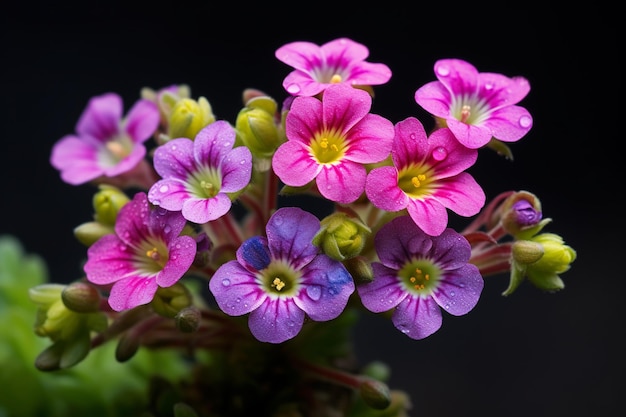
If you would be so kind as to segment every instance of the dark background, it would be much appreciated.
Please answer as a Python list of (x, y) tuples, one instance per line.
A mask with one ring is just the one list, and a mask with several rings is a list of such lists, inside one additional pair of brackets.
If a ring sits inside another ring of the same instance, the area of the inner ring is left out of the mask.
[(14, 11), (2, 13), (1, 161), (0, 234), (18, 235), (28, 253), (37, 253), (47, 260), (52, 281), (65, 282), (79, 278), (85, 249), (73, 238), (72, 228), (91, 219), (91, 186), (75, 187), (63, 183), (48, 161), (52, 145), (71, 131), (90, 97), (110, 91), (121, 93), (127, 111), (144, 86), (157, 88), (176, 83), (190, 84), (193, 97), (206, 96), (218, 118), (234, 122), (244, 88), (255, 87), (282, 101), (281, 81), (291, 69), (274, 58), (274, 51), (286, 42), (305, 40), (320, 44), (345, 35), (369, 47), (369, 62), (385, 62), (394, 72), (389, 84), (377, 87), (373, 110), (395, 122), (414, 115), (428, 125), (431, 121), (413, 100), (414, 90), (434, 78), (432, 67), (436, 59), (455, 57), (468, 60), (481, 71), (526, 76), (532, 89), (521, 103), (534, 116), (534, 127), (524, 139), (512, 145), (515, 161), (508, 161), (483, 150), (472, 172), (490, 197), (511, 188), (533, 191), (542, 201), (545, 216), (554, 220), (545, 230), (559, 234), (579, 253), (571, 271), (562, 275), (567, 287), (557, 294), (544, 294), (527, 283), (507, 299), (499, 294), (507, 287), (507, 277), (488, 277), (480, 303), (467, 317), (445, 316), (442, 329), (424, 341), (414, 341), (401, 334), (388, 322), (369, 314), (361, 319), (355, 338), (362, 362), (380, 359), (393, 366), (391, 386), (409, 392), (414, 405), (411, 417), (477, 416), (608, 416), (622, 404), (618, 381), (624, 374), (623, 313), (624, 271), (621, 265), (624, 210), (619, 202), (622, 186), (617, 184), (622, 137), (612, 126), (624, 119), (617, 98), (623, 95), (623, 68), (618, 63), (616, 13), (599, 4), (563, 10), (548, 2), (534, 8), (525, 3), (506, 7), (472, 3), (400, 6), (387, 2), (342, 12), (337, 4), (302, 4), (277, 7), (270, 3), (222, 5), (189, 2), (153, 3), (142, 9), (100, 1), (84, 5), (39, 5), (31, 3), (14, 4)]

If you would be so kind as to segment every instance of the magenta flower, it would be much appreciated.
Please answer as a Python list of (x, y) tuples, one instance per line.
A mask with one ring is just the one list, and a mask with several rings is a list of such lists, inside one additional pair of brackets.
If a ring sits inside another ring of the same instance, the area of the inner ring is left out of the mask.
[(319, 191), (326, 199), (341, 203), (350, 203), (356, 200), (364, 191), (367, 172), (364, 164), (382, 162), (390, 153), (393, 137), (393, 123), (378, 115), (370, 114), (372, 99), (368, 93), (345, 84), (338, 84), (327, 87), (321, 101), (313, 97), (296, 97), (286, 117), (286, 135), (288, 140), (279, 147), (275, 153), (272, 161), (274, 172), (286, 185), (298, 187), (315, 180)]
[(221, 309), (232, 317), (250, 313), (248, 320), (249, 327), (254, 337), (263, 342), (280, 343), (296, 336), (303, 326), (305, 315), (315, 321), (327, 321), (338, 317), (347, 305), (348, 299), (355, 289), (352, 277), (341, 263), (328, 257), (310, 242), (320, 228), (320, 222), (314, 215), (296, 207), (285, 207), (277, 210), (268, 221), (266, 228), (267, 237), (259, 236), (247, 239), (237, 251), (237, 260), (225, 263), (215, 272), (209, 283), (209, 288)]
[(303, 96), (314, 96), (323, 91), (332, 84), (345, 83), (354, 86), (368, 86), (384, 84), (389, 80), (392, 74), (388, 66), (381, 63), (371, 63), (365, 61), (369, 54), (367, 47), (350, 39), (340, 38), (319, 46), (309, 42), (293, 42), (280, 47), (275, 53), (276, 58), (295, 69), (283, 80), (283, 86), (290, 95)]
[(184, 218), (195, 223), (202, 224), (217, 219), (229, 211), (232, 205), (230, 193), (235, 193), (243, 189), (250, 181), (252, 169), (252, 156), (248, 148), (242, 146), (233, 148), (236, 134), (233, 128), (225, 121), (215, 121), (201, 130), (193, 140), (186, 138), (179, 138), (171, 140), (155, 149), (153, 166), (162, 179), (151, 186), (148, 195), (150, 202), (171, 211), (181, 211)]
[(108, 93), (90, 99), (76, 126), (76, 134), (67, 135), (60, 139), (53, 147), (50, 161), (53, 166), (60, 171), (62, 180), (73, 185), (79, 185), (103, 176), (114, 177), (130, 171), (140, 163), (146, 154), (144, 142), (154, 134), (159, 125), (160, 119), (159, 111), (155, 103), (145, 99), (138, 100), (130, 110), (125, 118), (122, 118), (123, 104), (120, 95)]
[(413, 220), (427, 234), (436, 236), (442, 233), (448, 224), (447, 208), (466, 218), (477, 214), (484, 205), (486, 197), (482, 189), (471, 175), (463, 171), (475, 164), (478, 150), (466, 148), (457, 141), (449, 129), (445, 128), (436, 129), (428, 138), (421, 122), (412, 116), (395, 125), (395, 137), (391, 154), (394, 166), (385, 166), (372, 169), (367, 178), (365, 192), (372, 204), (381, 209), (394, 212), (406, 209)]
[(515, 105), (529, 93), (531, 87), (526, 79), (519, 76), (511, 78), (495, 73), (479, 73), (476, 68), (467, 62), (457, 59), (443, 59), (435, 63), (434, 70), (438, 80), (424, 85), (415, 92), (415, 101), (427, 111), (447, 125), (461, 143), (470, 148), (479, 148), (485, 145), (493, 138), (506, 142), (514, 142), (522, 138), (532, 127), (533, 119), (525, 108)]
[(172, 286), (184, 275), (192, 264), (196, 253), (196, 242), (191, 236), (179, 236), (186, 223), (180, 212), (170, 212), (162, 208), (151, 209), (145, 193), (136, 193), (133, 199), (121, 208), (115, 224), (115, 234), (104, 235), (89, 248), (87, 261), (84, 267), (87, 279), (94, 284), (103, 285), (112, 284), (108, 301), (111, 307), (116, 311), (121, 311), (151, 302), (158, 288)]
[(422, 339), (436, 332), (442, 326), (442, 317), (441, 308), (453, 315), (458, 316), (466, 314), (476, 306), (484, 285), (484, 281), (477, 267), (469, 262), (471, 251), (470, 245), (464, 237), (449, 227), (438, 237), (428, 236), (407, 216), (402, 216), (393, 219), (382, 227), (375, 237), (375, 246), (380, 262), (372, 262), (374, 277), (373, 281), (358, 286), (357, 291), (364, 306), (375, 314), (394, 309), (391, 319), (396, 328), (413, 339)]

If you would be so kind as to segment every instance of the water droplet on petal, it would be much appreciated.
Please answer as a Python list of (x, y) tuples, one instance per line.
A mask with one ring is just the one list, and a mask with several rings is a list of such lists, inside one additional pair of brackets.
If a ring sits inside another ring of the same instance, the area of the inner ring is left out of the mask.
[(320, 299), (322, 290), (320, 286), (315, 285), (311, 285), (306, 287), (306, 292), (309, 297), (313, 300), (316, 301)]
[(163, 229), (164, 232), (166, 233), (170, 233), (171, 231), (171, 226), (168, 224), (166, 224)]
[(171, 150), (174, 151), (178, 148), (177, 147), (176, 145), (171, 145)]
[(435, 148), (432, 152), (432, 156), (436, 161), (440, 161), (444, 160), (447, 156), (447, 152), (445, 148), (440, 146), (440, 147)]
[(411, 140), (416, 140), (416, 136), (415, 133), (410, 133), (410, 135), (409, 135)]
[(439, 76), (445, 77), (449, 75), (450, 71), (448, 67), (444, 65), (440, 66), (439, 66), (436, 71)]
[(493, 85), (492, 83), (489, 83), (485, 84), (485, 89), (487, 90), (491, 90), (493, 89)]
[(300, 87), (296, 84), (291, 84), (285, 89), (291, 94), (298, 94), (300, 91)]
[(228, 279), (223, 279), (222, 281), (222, 285), (225, 286), (229, 286), (231, 283), (232, 282)]
[(453, 297), (457, 294), (453, 291), (451, 291), (450, 294), (451, 297)]
[(523, 128), (528, 128), (531, 124), (532, 123), (532, 119), (528, 116), (522, 116), (519, 120), (519, 125)]
[(159, 192), (162, 193), (166, 193), (169, 189), (170, 188), (166, 185), (162, 185), (159, 189)]

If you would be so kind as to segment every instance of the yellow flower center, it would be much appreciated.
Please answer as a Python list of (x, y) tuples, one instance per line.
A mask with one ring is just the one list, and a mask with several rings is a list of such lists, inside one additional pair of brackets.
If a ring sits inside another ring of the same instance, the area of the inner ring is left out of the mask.
[(329, 164), (331, 165), (340, 161), (344, 156), (347, 149), (347, 145), (344, 137), (341, 135), (334, 132), (326, 132), (316, 137), (311, 141), (310, 150), (312, 156), (321, 164)]

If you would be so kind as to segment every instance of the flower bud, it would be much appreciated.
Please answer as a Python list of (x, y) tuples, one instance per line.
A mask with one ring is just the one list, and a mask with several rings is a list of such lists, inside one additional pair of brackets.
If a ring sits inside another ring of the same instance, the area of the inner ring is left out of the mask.
[(201, 319), (201, 313), (198, 308), (191, 306), (182, 309), (175, 317), (176, 321), (176, 325), (178, 329), (185, 333), (191, 333), (196, 331), (200, 325)]
[(169, 119), (168, 133), (169, 139), (185, 137), (193, 140), (200, 130), (216, 120), (211, 107), (208, 101), (205, 97), (201, 97), (196, 101), (189, 98), (183, 98), (176, 102), (172, 109)]
[(344, 260), (344, 265), (354, 279), (356, 283), (365, 283), (373, 281), (374, 277), (373, 268), (372, 270), (371, 264), (365, 257), (357, 256), (352, 258)]
[(532, 238), (533, 241), (543, 246), (544, 255), (538, 261), (527, 266), (526, 274), (530, 282), (540, 289), (548, 291), (555, 291), (564, 288), (564, 284), (558, 275), (563, 273), (569, 270), (577, 255), (575, 250), (569, 246), (564, 244), (563, 239), (558, 235), (550, 233), (543, 233)]
[(76, 227), (73, 231), (74, 235), (78, 240), (81, 243), (86, 246), (90, 246), (98, 240), (105, 235), (114, 233), (114, 226), (107, 226), (97, 222), (86, 222)]
[(380, 381), (372, 379), (367, 379), (359, 386), (359, 392), (361, 397), (366, 404), (375, 409), (380, 410), (386, 409), (391, 403), (391, 397), (389, 389), (387, 385)]
[(235, 127), (244, 145), (248, 147), (254, 156), (260, 158), (270, 158), (278, 147), (282, 142), (278, 127), (275, 120), (277, 109), (277, 104), (272, 98), (265, 96), (258, 96), (249, 100), (244, 108), (239, 113), (237, 117)]
[(115, 354), (116, 360), (119, 362), (123, 362), (127, 361), (133, 357), (138, 351), (140, 346), (140, 341), (138, 337), (132, 332), (127, 332), (120, 338), (116, 347)]
[(358, 218), (349, 216), (346, 212), (336, 212), (322, 219), (320, 230), (313, 239), (313, 244), (321, 247), (325, 254), (334, 259), (341, 261), (358, 256), (361, 252), (371, 231), (371, 229), (361, 222)]
[(84, 282), (77, 282), (69, 285), (62, 291), (61, 296), (63, 303), (69, 310), (80, 313), (90, 313), (99, 311), (101, 297), (99, 291), (94, 286)]
[(538, 225), (542, 219), (541, 204), (539, 200), (534, 194), (525, 191), (521, 191), (513, 194), (504, 201), (501, 208), (501, 223), (505, 230), (511, 235), (516, 236), (521, 232)]
[(169, 287), (159, 287), (151, 303), (152, 307), (156, 313), (165, 317), (174, 318), (182, 309), (192, 305), (192, 296), (189, 290), (181, 283), (179, 282)]
[(538, 261), (544, 254), (544, 250), (543, 246), (539, 243), (531, 241), (525, 240), (520, 240), (514, 242), (511, 249), (511, 253), (514, 260), (516, 262), (519, 264), (526, 265), (531, 264)]
[(105, 226), (114, 226), (116, 221), (117, 215), (122, 207), (131, 199), (121, 190), (113, 186), (103, 184), (99, 186), (99, 191), (94, 196), (92, 200), (93, 207), (95, 212), (94, 217), (95, 221)]

